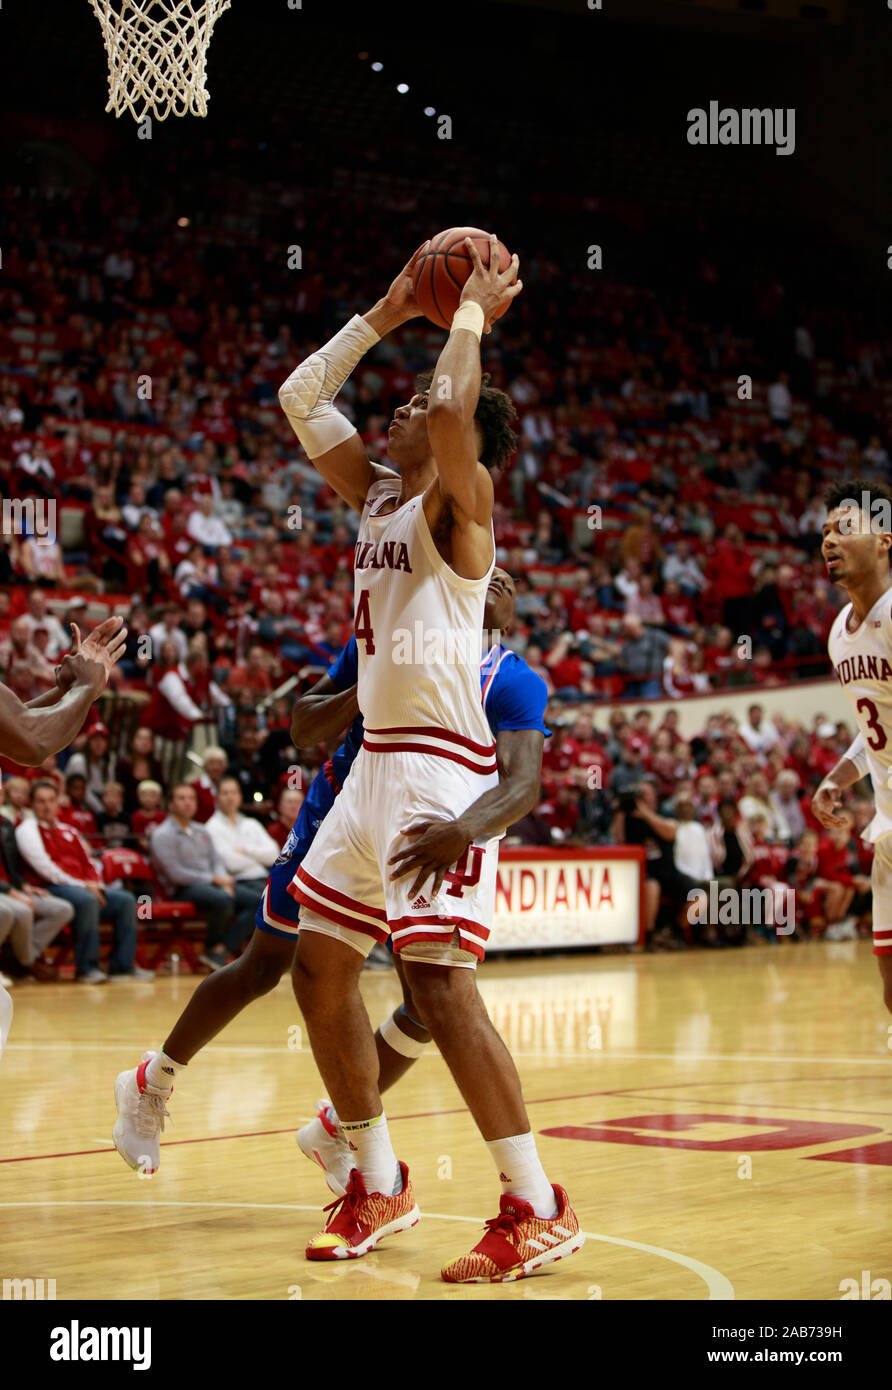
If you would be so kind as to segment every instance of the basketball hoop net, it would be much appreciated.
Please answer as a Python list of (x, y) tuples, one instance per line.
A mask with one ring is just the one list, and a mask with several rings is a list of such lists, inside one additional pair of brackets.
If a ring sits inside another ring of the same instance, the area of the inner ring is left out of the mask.
[(206, 116), (209, 94), (205, 86), (207, 51), (216, 21), (230, 5), (230, 0), (89, 0), (101, 24), (109, 65), (109, 100), (106, 110), (119, 117), (126, 109), (140, 122), (151, 110), (159, 121), (171, 114)]

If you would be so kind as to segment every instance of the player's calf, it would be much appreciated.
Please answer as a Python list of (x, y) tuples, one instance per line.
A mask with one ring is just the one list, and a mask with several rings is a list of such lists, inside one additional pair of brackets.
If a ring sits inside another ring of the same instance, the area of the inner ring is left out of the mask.
[(892, 954), (878, 955), (877, 960), (883, 987), (883, 996), (885, 1007), (892, 1014)]

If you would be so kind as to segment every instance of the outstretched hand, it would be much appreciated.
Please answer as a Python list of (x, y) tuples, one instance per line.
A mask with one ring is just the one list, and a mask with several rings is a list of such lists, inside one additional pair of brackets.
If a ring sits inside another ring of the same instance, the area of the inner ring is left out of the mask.
[(56, 669), (56, 683), (63, 693), (77, 684), (92, 686), (97, 694), (106, 687), (112, 669), (124, 654), (127, 632), (121, 616), (113, 616), (103, 621), (83, 641), (77, 624), (71, 623), (73, 637), (71, 649)]

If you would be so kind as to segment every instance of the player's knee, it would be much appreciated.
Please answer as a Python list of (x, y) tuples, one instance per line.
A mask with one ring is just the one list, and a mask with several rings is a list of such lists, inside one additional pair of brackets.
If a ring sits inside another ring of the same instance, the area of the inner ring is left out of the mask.
[(288, 968), (288, 961), (281, 956), (269, 955), (257, 955), (249, 951), (240, 959), (243, 964), (244, 987), (248, 997), (255, 998), (262, 996), (274, 989)]
[(332, 1000), (342, 999), (345, 990), (354, 985), (362, 964), (362, 957), (356, 952), (346, 950), (340, 943), (318, 933), (306, 932), (299, 937), (292, 970), (292, 981), (297, 1002), (305, 1014), (314, 1007), (329, 1008)]
[(412, 1003), (405, 1003), (409, 1012), (430, 1031), (434, 1032), (446, 1026), (460, 1026), (476, 994), (475, 982), (470, 972), (463, 969), (419, 966), (415, 968), (406, 986)]

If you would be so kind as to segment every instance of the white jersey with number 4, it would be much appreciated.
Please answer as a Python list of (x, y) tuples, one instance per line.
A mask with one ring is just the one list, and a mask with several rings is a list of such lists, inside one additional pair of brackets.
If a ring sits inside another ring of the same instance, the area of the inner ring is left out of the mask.
[(848, 631), (847, 623), (853, 610), (849, 602), (835, 619), (828, 641), (828, 650), (837, 678), (853, 704), (857, 728), (863, 744), (874, 792), (876, 815), (862, 834), (864, 840), (874, 842), (892, 831), (892, 685), (892, 590), (887, 590), (877, 601), (854, 631)]
[(494, 561), (484, 578), (471, 580), (458, 576), (438, 553), (424, 513), (421, 494), (394, 511), (390, 509), (400, 493), (400, 481), (385, 479), (371, 486), (361, 518), (355, 552), (355, 631), (358, 653), (358, 703), (365, 722), (365, 749), (436, 752), (481, 772), (496, 770), (494, 743), (480, 698), (483, 611)]

